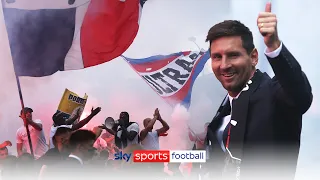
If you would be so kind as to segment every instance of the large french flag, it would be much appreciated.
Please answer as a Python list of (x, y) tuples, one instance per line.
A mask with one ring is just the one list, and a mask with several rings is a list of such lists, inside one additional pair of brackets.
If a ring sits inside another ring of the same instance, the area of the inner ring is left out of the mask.
[(129, 48), (135, 38), (139, 28), (139, 22), (143, 5), (148, 0), (2, 0), (3, 12), (15, 71), (18, 76), (27, 76), (38, 77), (51, 75), (58, 71), (73, 70), (85, 68), (107, 62), (118, 57)]
[(152, 89), (168, 103), (173, 106), (180, 104), (189, 109), (190, 104), (193, 85), (196, 79), (205, 66), (206, 62), (210, 59), (210, 55), (209, 51), (202, 50), (200, 51), (187, 51), (179, 52), (167, 55), (158, 55), (140, 59), (134, 59), (122, 56), (130, 65), (145, 81)]

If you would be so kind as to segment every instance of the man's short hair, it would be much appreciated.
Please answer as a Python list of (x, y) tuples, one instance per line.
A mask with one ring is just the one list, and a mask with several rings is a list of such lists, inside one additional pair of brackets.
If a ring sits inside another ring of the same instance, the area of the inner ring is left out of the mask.
[(67, 133), (71, 133), (72, 131), (73, 130), (67, 127), (59, 127), (56, 131), (52, 138), (52, 142), (56, 147), (56, 137)]
[(73, 131), (69, 128), (65, 127), (59, 127), (56, 131), (54, 135), (54, 137), (57, 136), (61, 136), (59, 135), (65, 134)]
[(92, 140), (95, 141), (96, 139), (96, 135), (92, 131), (86, 130), (79, 130), (74, 132), (73, 132), (70, 137), (69, 142), (69, 143), (71, 150), (73, 150), (75, 149), (77, 145), (84, 143), (85, 143)]
[(120, 113), (120, 117), (127, 117), (129, 120), (129, 113), (124, 111)]
[(217, 39), (224, 37), (239, 36), (240, 36), (242, 41), (242, 45), (245, 50), (246, 50), (249, 55), (255, 47), (254, 45), (252, 32), (250, 31), (251, 30), (239, 21), (233, 20), (227, 20), (217, 24), (210, 28), (205, 42), (209, 42), (210, 46), (209, 47), (211, 51), (211, 43)]
[(27, 112), (31, 113), (34, 111), (32, 109), (28, 107), (24, 107), (24, 109), (20, 111), (20, 115), (24, 114), (22, 113), (24, 112), (25, 113), (29, 113)]

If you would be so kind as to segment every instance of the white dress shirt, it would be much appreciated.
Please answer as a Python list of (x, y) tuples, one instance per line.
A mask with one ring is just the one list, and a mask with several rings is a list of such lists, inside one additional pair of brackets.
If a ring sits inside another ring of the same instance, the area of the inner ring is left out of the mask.
[[(221, 146), (221, 147), (224, 152), (226, 151), (225, 146), (223, 141), (223, 137), (224, 131), (225, 131), (227, 126), (231, 120), (231, 114), (230, 115), (223, 117), (222, 123), (220, 127), (217, 131), (216, 133), (218, 141)], [(280, 45), (276, 50), (271, 52), (267, 49), (265, 49), (265, 55), (271, 58), (273, 58), (277, 57), (280, 53), (282, 49), (282, 41)], [(232, 112), (232, 101), (233, 99), (237, 99), (240, 96), (241, 92), (234, 98), (232, 97), (228, 94), (228, 96), (231, 108), (231, 112)]]

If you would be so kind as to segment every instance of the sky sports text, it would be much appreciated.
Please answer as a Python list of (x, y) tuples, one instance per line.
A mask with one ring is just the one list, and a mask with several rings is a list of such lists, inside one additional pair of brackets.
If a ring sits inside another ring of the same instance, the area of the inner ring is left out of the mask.
[(121, 151), (121, 152), (115, 154), (115, 160), (123, 160), (127, 162), (131, 160), (131, 158), (133, 162), (147, 163), (150, 162), (175, 162), (179, 163), (184, 162), (189, 162), (202, 163), (206, 162), (206, 151), (194, 150), (168, 151), (170, 150), (138, 150), (131, 153), (126, 153)]

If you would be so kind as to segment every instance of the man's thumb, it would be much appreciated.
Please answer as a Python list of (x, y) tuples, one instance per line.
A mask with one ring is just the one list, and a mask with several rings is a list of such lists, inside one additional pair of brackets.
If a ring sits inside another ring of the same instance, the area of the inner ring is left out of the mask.
[(271, 2), (268, 2), (265, 7), (265, 12), (271, 12)]

